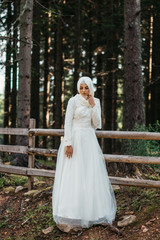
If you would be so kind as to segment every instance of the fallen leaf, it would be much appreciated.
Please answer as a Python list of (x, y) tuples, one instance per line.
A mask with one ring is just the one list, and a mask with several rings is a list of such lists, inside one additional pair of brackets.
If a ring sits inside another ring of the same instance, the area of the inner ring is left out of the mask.
[(123, 213), (126, 215), (130, 215), (131, 213), (131, 215), (135, 213), (132, 211), (131, 212), (127, 212)]

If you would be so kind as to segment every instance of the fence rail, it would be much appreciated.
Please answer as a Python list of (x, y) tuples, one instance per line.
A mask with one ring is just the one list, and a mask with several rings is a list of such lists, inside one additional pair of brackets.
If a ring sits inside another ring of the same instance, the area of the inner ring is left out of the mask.
[[(150, 132), (144, 132), (126, 131), (104, 131), (100, 130), (102, 131), (96, 131), (96, 136), (99, 138), (105, 138), (122, 139), (136, 139), (153, 140), (160, 140), (160, 133)], [(40, 136), (64, 136), (64, 130), (62, 129), (31, 129), (27, 132), (29, 132), (29, 135)]]
[[(96, 136), (99, 138), (104, 138), (123, 139), (135, 139), (154, 140), (160, 140), (160, 133), (150, 132), (145, 132), (127, 131), (96, 131)], [(35, 136), (64, 136), (64, 130), (62, 129), (40, 129), (32, 128), (28, 129), (24, 128), (25, 129), (19, 128), (0, 128), (0, 134), (12, 135), (16, 135)]]
[[(0, 134), (17, 135), (21, 135), (28, 136), (29, 141), (28, 146), (0, 145), (0, 152), (21, 153), (28, 154), (28, 168), (11, 166), (9, 165), (0, 164), (0, 172), (5, 173), (9, 173), (28, 176), (28, 189), (31, 189), (33, 185), (33, 176), (54, 177), (55, 171), (42, 169), (34, 169), (34, 159), (35, 155), (50, 156), (57, 156), (57, 149), (49, 149), (35, 148), (35, 136), (60, 136), (60, 137), (64, 135), (64, 129), (35, 129), (35, 119), (30, 119), (30, 129), (12, 128), (0, 128)], [(96, 131), (97, 138), (132, 139), (159, 140), (160, 140), (160, 133), (146, 132), (136, 132), (130, 131), (132, 132), (118, 131)], [(160, 164), (160, 157), (135, 156), (127, 155), (120, 155), (104, 154), (104, 158), (106, 162), (134, 163), (143, 164)], [(150, 187), (160, 188), (160, 181), (147, 180), (127, 178), (113, 177), (109, 177), (112, 184), (133, 186)]]
[(0, 134), (7, 135), (21, 135), (28, 136), (28, 129), (26, 128), (0, 128)]
[[(0, 145), (0, 152), (19, 153), (33, 155), (39, 155), (47, 157), (56, 157), (57, 155), (58, 150), (56, 149), (49, 149), (35, 148), (26, 146), (22, 146), (4, 145)], [(106, 162), (111, 162), (128, 163), (147, 164), (160, 164), (160, 157), (139, 156), (125, 155), (104, 154), (103, 154), (104, 158)]]
[(9, 145), (0, 145), (0, 152), (4, 152), (15, 153), (19, 153), (28, 154), (28, 146), (23, 146)]
[[(5, 173), (21, 175), (26, 176), (38, 176), (52, 178), (55, 176), (55, 171), (53, 170), (48, 170), (31, 168), (23, 167), (17, 167), (13, 166), (5, 165), (0, 164), (0, 166), (1, 172)], [(109, 178), (111, 182), (111, 184), (115, 185), (119, 185), (128, 186), (126, 185), (132, 186), (147, 187), (156, 188), (160, 188), (160, 181), (149, 180), (137, 179), (133, 178), (133, 179), (130, 178), (114, 177), (109, 176)]]

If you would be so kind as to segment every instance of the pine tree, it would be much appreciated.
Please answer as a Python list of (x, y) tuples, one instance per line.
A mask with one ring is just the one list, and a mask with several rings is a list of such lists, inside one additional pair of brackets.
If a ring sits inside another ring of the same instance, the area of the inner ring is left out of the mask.
[[(18, 116), (17, 121), (18, 119), (18, 127), (21, 128), (28, 128), (29, 126), (30, 112), (30, 92), (31, 70), (31, 53), (32, 31), (32, 24), (33, 4), (33, 0), (29, 0), (26, 2), (25, 0), (21, 0), (20, 9), (20, 52), (19, 73), (19, 79), (18, 100), (18, 109), (17, 107)], [(21, 136), (17, 136), (17, 145), (28, 145), (28, 137)], [(26, 165), (28, 164), (24, 161), (27, 160), (23, 157), (21, 160), (20, 164), (22, 165)]]
[(124, 78), (124, 101), (123, 124), (123, 130), (132, 130), (135, 126), (135, 124), (141, 125), (145, 123), (144, 115), (144, 111), (143, 88), (142, 76), (141, 55), (141, 43), (140, 20), (140, 0), (137, 1), (133, 0), (124, 0), (124, 32), (125, 30), (124, 43), (125, 47), (124, 52), (124, 73), (125, 71)]

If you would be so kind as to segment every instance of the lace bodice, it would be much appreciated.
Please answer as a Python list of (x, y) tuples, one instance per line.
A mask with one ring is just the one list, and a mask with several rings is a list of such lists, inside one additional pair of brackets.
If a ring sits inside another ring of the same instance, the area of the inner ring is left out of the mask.
[(64, 138), (64, 142), (65, 146), (73, 145), (72, 144), (72, 129), (77, 128), (95, 128), (93, 129), (101, 128), (101, 110), (100, 103), (99, 99), (95, 98), (94, 97), (95, 104), (96, 105), (92, 108), (88, 101), (79, 94), (77, 94), (69, 100), (67, 107), (65, 119), (65, 124), (64, 129), (65, 127)]

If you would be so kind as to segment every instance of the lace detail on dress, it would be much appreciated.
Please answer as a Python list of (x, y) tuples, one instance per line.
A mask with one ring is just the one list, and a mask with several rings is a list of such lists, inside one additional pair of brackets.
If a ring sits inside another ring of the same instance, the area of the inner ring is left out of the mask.
[(65, 119), (64, 132), (64, 144), (65, 146), (69, 146), (72, 145), (72, 126), (73, 118), (75, 107), (75, 97), (74, 97), (70, 98), (70, 99), (67, 106)]
[(73, 145), (72, 144), (72, 133), (73, 125), (77, 125), (77, 122), (79, 126), (87, 127), (92, 126), (94, 129), (101, 128), (101, 110), (100, 103), (99, 99), (95, 98), (94, 97), (95, 102), (95, 106), (92, 108), (88, 101), (83, 97), (79, 94), (77, 94), (69, 100), (66, 111), (65, 122), (65, 124), (64, 129), (65, 127), (64, 136), (64, 142), (65, 146)]
[(94, 97), (95, 102), (95, 106), (92, 108), (91, 113), (91, 117), (92, 125), (94, 128), (95, 129), (101, 129), (102, 125), (101, 127), (101, 108), (99, 99), (95, 98)]
[(82, 103), (81, 104), (89, 108), (92, 108), (88, 101), (89, 100), (87, 100), (82, 96), (80, 95), (82, 94), (77, 94), (78, 96), (77, 95), (78, 100)]

